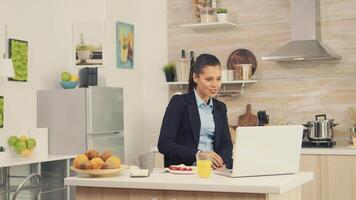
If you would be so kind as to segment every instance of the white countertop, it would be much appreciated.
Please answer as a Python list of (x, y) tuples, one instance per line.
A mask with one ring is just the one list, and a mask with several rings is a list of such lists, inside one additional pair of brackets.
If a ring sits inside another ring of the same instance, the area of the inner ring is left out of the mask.
[(302, 148), (302, 150), (301, 154), (304, 155), (355, 155), (356, 157), (356, 148), (351, 147), (347, 146), (335, 146), (332, 148)]
[(5, 167), (10, 167), (24, 165), (37, 163), (53, 161), (70, 159), (76, 157), (73, 155), (48, 155), (48, 157), (36, 158), (14, 158), (10, 160), (0, 160), (0, 168)]
[(293, 189), (313, 179), (313, 172), (301, 172), (297, 174), (289, 175), (267, 176), (239, 178), (231, 178), (213, 174), (211, 178), (205, 179), (199, 178), (196, 174), (192, 175), (180, 175), (172, 174), (156, 169), (149, 177), (143, 178), (129, 178), (129, 171), (120, 176), (112, 177), (93, 178), (89, 177), (70, 177), (65, 179), (65, 185), (73, 186), (92, 187), (122, 188), (139, 189), (166, 190), (195, 191), (223, 192), (246, 193), (263, 193), (267, 194), (276, 193), (283, 193)]

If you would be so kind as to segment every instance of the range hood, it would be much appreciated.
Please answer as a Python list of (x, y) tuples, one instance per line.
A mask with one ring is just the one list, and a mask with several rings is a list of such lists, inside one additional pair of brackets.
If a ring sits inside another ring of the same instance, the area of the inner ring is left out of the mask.
[(319, 0), (291, 0), (291, 41), (285, 45), (274, 51), (268, 55), (262, 57), (262, 60), (281, 61), (292, 61), (315, 60), (340, 59), (341, 57), (337, 55), (329, 49), (320, 40), (320, 25), (319, 21), (320, 17), (319, 7)]

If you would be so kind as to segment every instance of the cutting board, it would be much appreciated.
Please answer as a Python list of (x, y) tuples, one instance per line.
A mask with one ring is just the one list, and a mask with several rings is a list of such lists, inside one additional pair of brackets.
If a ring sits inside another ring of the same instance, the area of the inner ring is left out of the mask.
[(238, 121), (238, 126), (257, 126), (258, 124), (258, 119), (256, 115), (252, 114), (251, 109), (251, 104), (247, 104), (246, 111), (246, 113), (242, 115), (239, 116)]

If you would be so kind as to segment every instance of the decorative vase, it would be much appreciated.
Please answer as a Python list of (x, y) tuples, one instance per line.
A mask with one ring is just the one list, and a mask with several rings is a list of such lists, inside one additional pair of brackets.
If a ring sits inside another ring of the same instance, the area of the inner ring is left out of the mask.
[(217, 14), (218, 22), (222, 23), (223, 22), (227, 22), (227, 13), (219, 13)]

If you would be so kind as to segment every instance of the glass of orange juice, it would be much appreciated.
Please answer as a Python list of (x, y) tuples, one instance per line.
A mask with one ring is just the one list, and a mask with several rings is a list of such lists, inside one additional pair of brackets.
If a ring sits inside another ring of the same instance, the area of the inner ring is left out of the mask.
[(208, 154), (202, 154), (200, 153), (196, 155), (197, 167), (198, 176), (201, 178), (209, 178), (211, 176), (212, 170), (211, 168), (212, 166), (211, 156)]

